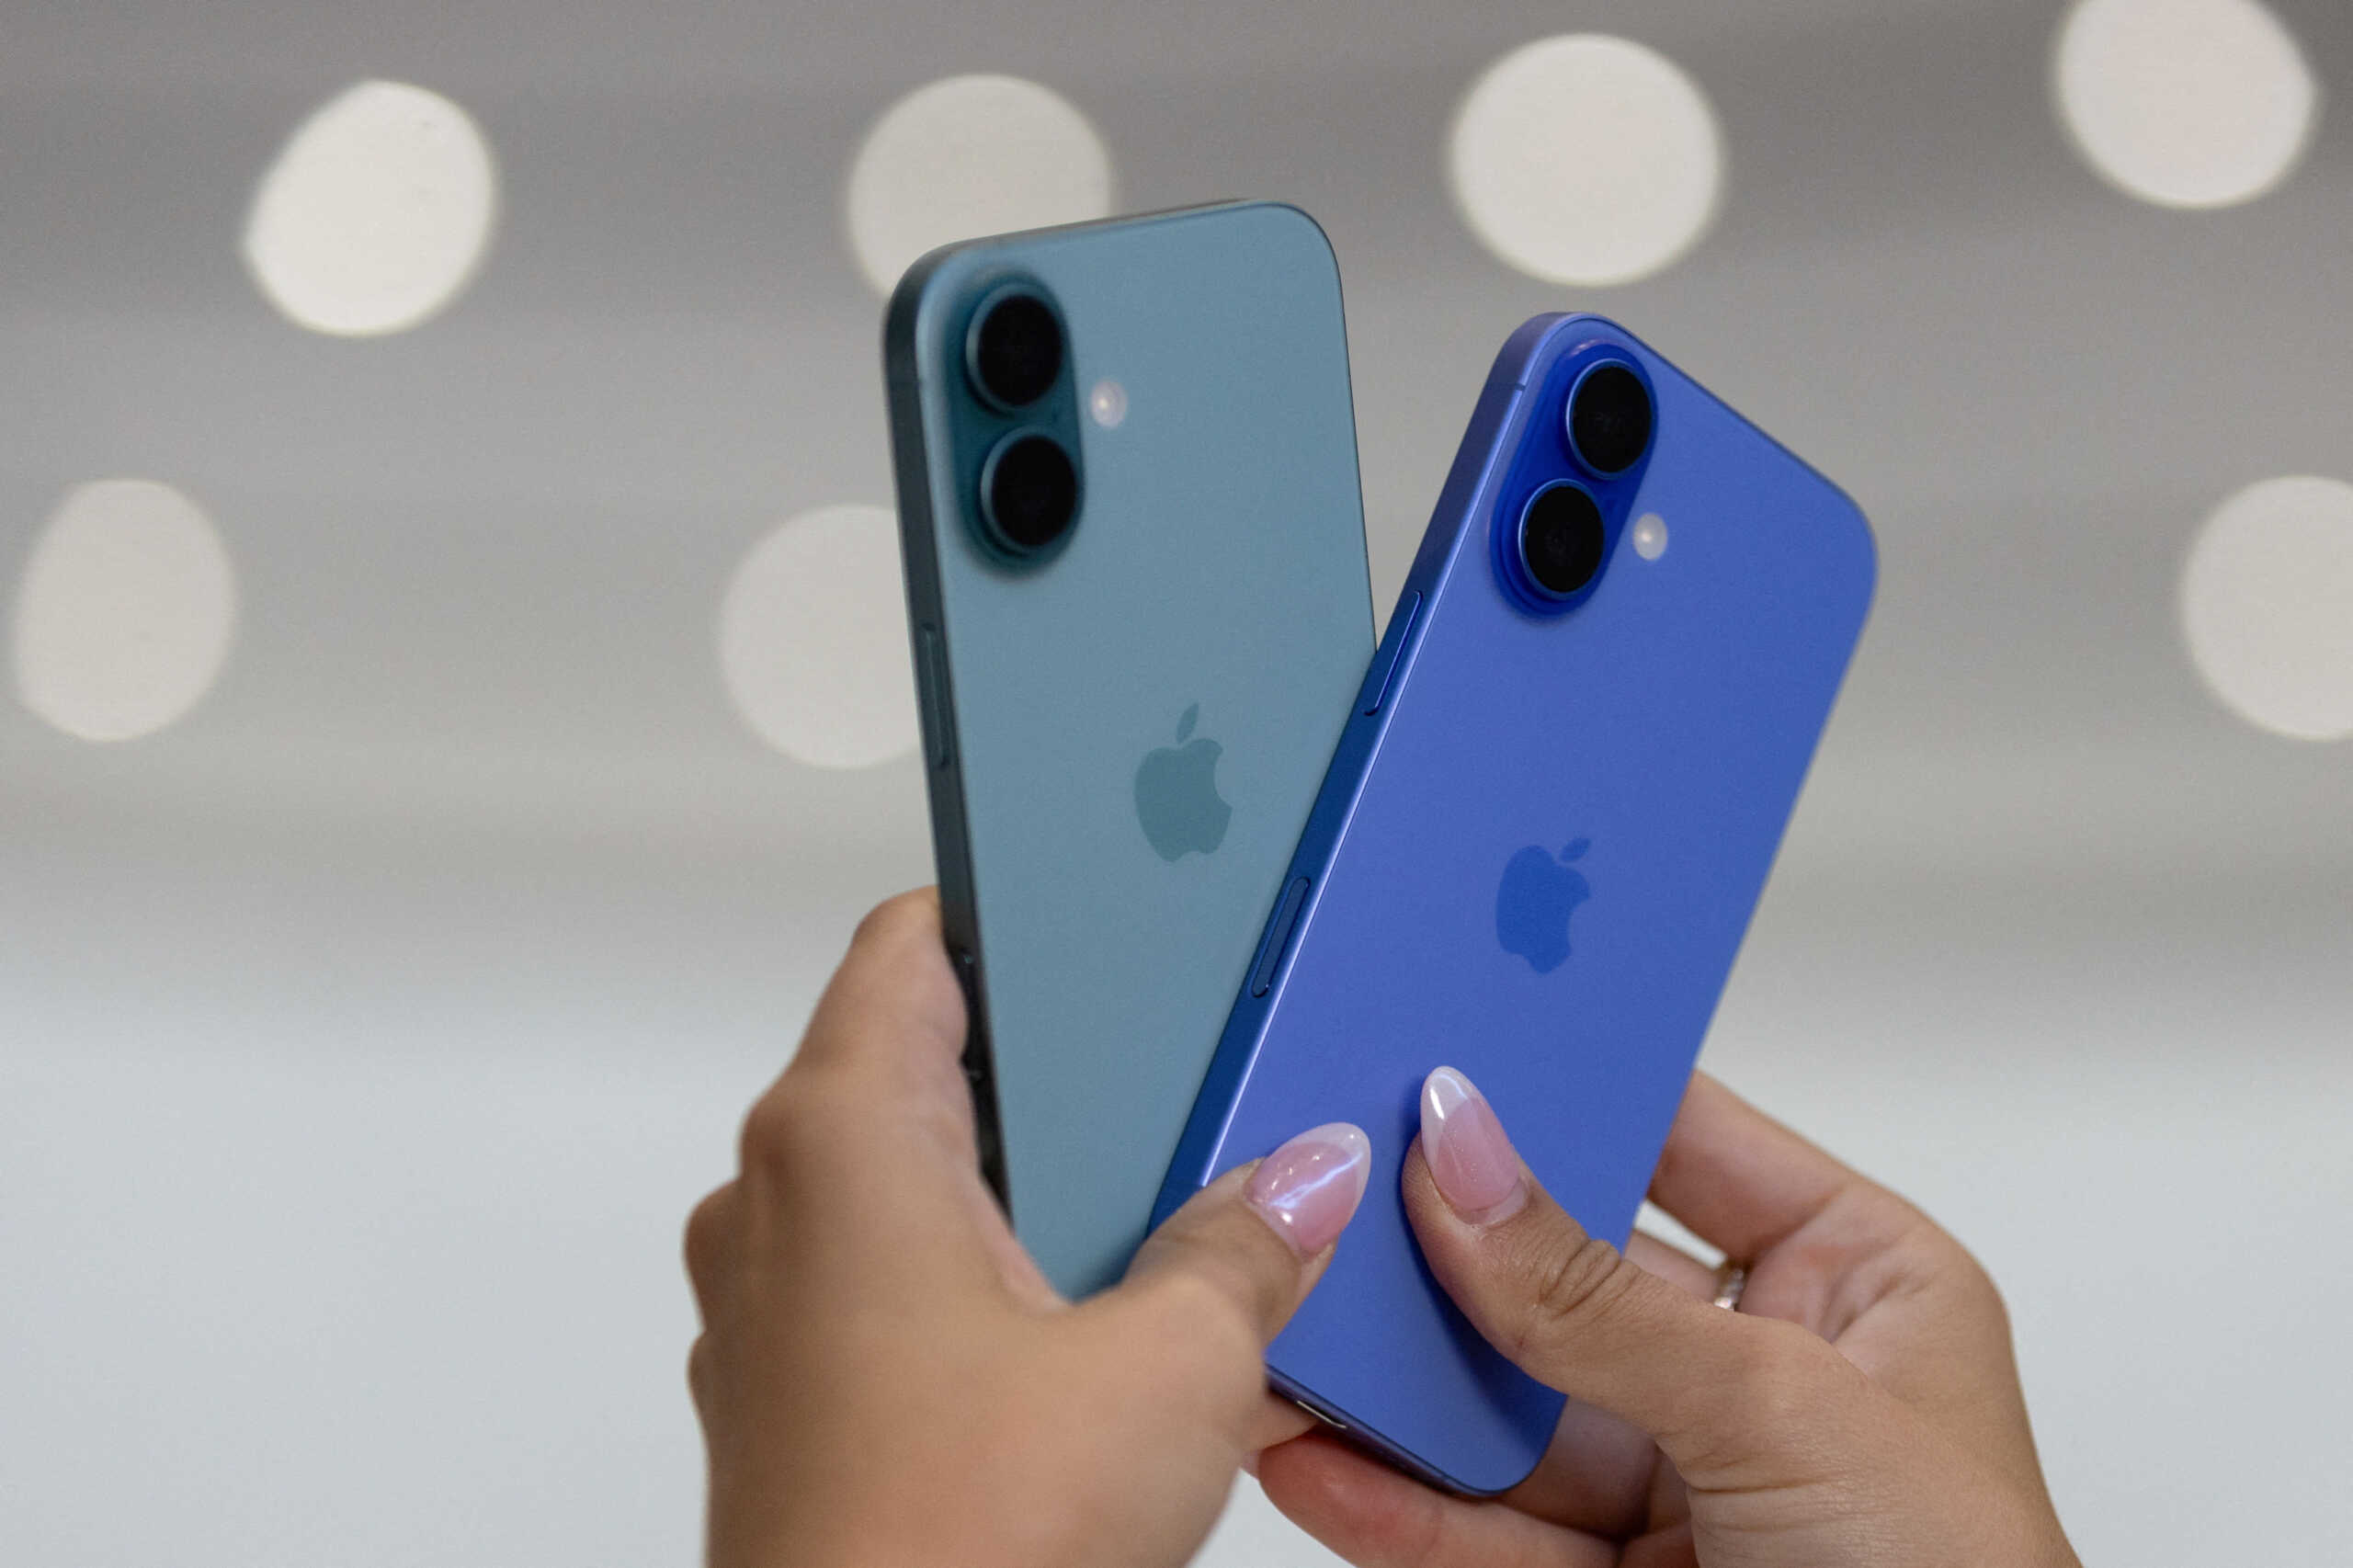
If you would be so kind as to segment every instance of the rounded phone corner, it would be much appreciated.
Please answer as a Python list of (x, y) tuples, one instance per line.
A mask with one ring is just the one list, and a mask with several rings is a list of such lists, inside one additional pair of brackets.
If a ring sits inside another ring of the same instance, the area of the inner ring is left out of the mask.
[(1500, 1496), (1524, 1483), (1536, 1471), (1543, 1458), (1543, 1450), (1540, 1449), (1528, 1457), (1524, 1464), (1516, 1471), (1506, 1471), (1492, 1477), (1464, 1478), (1428, 1466), (1431, 1479), (1445, 1489), (1463, 1497), (1473, 1499), (1487, 1499)]
[(926, 252), (908, 267), (892, 290), (883, 312), (883, 337), (886, 371), (894, 378), (915, 381), (920, 380), (920, 354), (923, 333), (922, 324), (927, 304), (938, 296), (938, 283), (959, 259), (974, 248), (975, 241), (950, 242)]
[(1261, 199), (1249, 201), (1245, 205), (1303, 226), (1336, 278), (1339, 271), (1336, 251), (1324, 226), (1304, 208), (1288, 200), (1278, 199)]
[(1880, 572), (1880, 550), (1876, 531), (1867, 513), (1847, 491), (1834, 481), (1824, 478), (1826, 484), (1851, 519), (1860, 555), (1859, 571), (1864, 608), (1867, 613), (1875, 601)]
[(1357, 1421), (1345, 1411), (1335, 1413), (1327, 1403), (1279, 1377), (1272, 1380), (1278, 1392), (1345, 1434), (1347, 1439), (1392, 1466), (1437, 1489), (1470, 1500), (1492, 1499), (1508, 1493), (1532, 1476), (1542, 1461), (1546, 1445), (1537, 1445), (1521, 1459), (1513, 1457), (1490, 1474), (1476, 1468), (1461, 1473), (1422, 1454), (1410, 1450), (1377, 1429)]

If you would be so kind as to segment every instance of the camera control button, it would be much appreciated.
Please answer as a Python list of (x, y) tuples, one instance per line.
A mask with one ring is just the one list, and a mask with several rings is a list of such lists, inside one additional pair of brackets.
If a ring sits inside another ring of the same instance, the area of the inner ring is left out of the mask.
[(920, 626), (918, 640), (917, 679), (920, 687), (919, 704), (926, 762), (933, 770), (945, 770), (951, 759), (951, 728), (948, 705), (949, 695), (944, 652), (938, 628), (927, 623)]
[(1422, 608), (1423, 596), (1416, 591), (1392, 613), (1392, 622), (1374, 658), (1365, 687), (1366, 696), (1360, 706), (1363, 716), (1375, 715), (1384, 703), (1394, 681), (1396, 667)]
[(1266, 996), (1280, 966), (1311, 885), (1309, 877), (1293, 878), (1286, 890), (1267, 931), (1250, 977), (1249, 994), (1254, 998)]

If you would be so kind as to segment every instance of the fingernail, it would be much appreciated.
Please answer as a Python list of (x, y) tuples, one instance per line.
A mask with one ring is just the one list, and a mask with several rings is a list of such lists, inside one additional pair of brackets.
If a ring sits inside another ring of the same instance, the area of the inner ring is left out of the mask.
[(1290, 1140), (1264, 1160), (1251, 1176), (1245, 1190), (1245, 1201), (1302, 1257), (1313, 1256), (1336, 1240), (1354, 1213), (1366, 1188), (1370, 1172), (1370, 1146), (1369, 1137), (1353, 1124), (1336, 1123), (1314, 1128)]
[(1520, 1163), (1491, 1107), (1464, 1075), (1450, 1067), (1439, 1067), (1426, 1079), (1421, 1108), (1423, 1153), (1439, 1193), (1461, 1218), (1480, 1226), (1497, 1222), (1520, 1210), (1528, 1198)]

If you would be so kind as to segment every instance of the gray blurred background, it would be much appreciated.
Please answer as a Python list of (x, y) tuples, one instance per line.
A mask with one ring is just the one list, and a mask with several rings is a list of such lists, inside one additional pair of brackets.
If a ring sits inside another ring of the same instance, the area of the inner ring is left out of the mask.
[[(2176, 612), (2182, 563), (2207, 515), (2239, 488), (2283, 473), (2353, 478), (2353, 115), (2329, 112), (2280, 187), (2242, 206), (2184, 212), (2133, 199), (2088, 168), (2052, 109), (2052, 5), (1786, 0), (1779, 4), (1094, 5), (213, 4), (14, 3), (0, 60), (0, 581), (7, 595), (71, 486), (119, 475), (169, 483), (209, 515), (237, 574), (235, 643), (202, 702), (153, 734), (96, 744), (0, 701), (0, 1558), (33, 1564), (687, 1563), (699, 1551), (700, 1457), (682, 1376), (693, 1317), (676, 1252), (691, 1201), (726, 1175), (741, 1108), (781, 1064), (857, 912), (930, 873), (916, 765), (825, 770), (779, 754), (730, 705), (714, 625), (736, 563), (796, 513), (891, 497), (873, 292), (844, 237), (845, 180), (869, 128), (902, 95), (956, 73), (1008, 72), (1051, 86), (1092, 121), (1124, 211), (1237, 194), (1296, 200), (1327, 226), (1346, 276), (1377, 613), (1385, 616), (1492, 352), (1525, 315), (1583, 307), (1618, 316), (1850, 489), (1876, 523), (1883, 562), (1876, 615), (1705, 1057), (1715, 1073), (1938, 1214), (2004, 1283), (2055, 1497), (2087, 1561), (2324, 1562), (2353, 1557), (2346, 1216), (2353, 1192), (2353, 750), (2251, 725), (2200, 683)], [(1688, 255), (1643, 282), (1576, 290), (1521, 276), (1480, 246), (1448, 196), (1447, 127), (1472, 79), (1519, 44), (1591, 28), (1639, 39), (1704, 89), (1725, 151), (1722, 204)], [(238, 256), (255, 187), (306, 115), (359, 79), (412, 81), (464, 106), (497, 162), (497, 227), (472, 286), (414, 331), (355, 339), (306, 331), (273, 310)], [(2353, 12), (2333, 0), (2273, 0), (2323, 90), (2353, 95)], [(1327, 1562), (1243, 1483), (1207, 1563)]]

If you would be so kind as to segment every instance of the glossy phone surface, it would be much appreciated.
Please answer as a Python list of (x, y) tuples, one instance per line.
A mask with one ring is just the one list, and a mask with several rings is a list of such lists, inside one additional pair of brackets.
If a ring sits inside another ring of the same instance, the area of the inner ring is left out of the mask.
[[(1164, 1211), (1219, 1173), (1319, 1122), (1354, 1120), (1373, 1139), (1370, 1192), (1317, 1290), (1267, 1354), (1274, 1383), (1405, 1469), (1461, 1492), (1493, 1494), (1521, 1481), (1544, 1451), (1563, 1403), (1483, 1343), (1424, 1270), (1397, 1187), (1427, 1073), (1453, 1064), (1485, 1091), (1532, 1170), (1591, 1232), (1623, 1245), (1862, 625), (1875, 578), (1875, 551), (1865, 518), (1841, 492), (1614, 324), (1556, 314), (1524, 325), (1498, 359), (1336, 756), (1163, 1193)], [(1563, 419), (1571, 389), (1603, 364), (1618, 364), (1648, 388), (1656, 413), (1646, 455), (1612, 480), (1579, 466)], [(1587, 494), (1599, 516), (1598, 575), (1565, 599), (1532, 593), (1514, 542), (1530, 499), (1563, 480)]]
[[(885, 352), (903, 543), (945, 930), (973, 1006), (966, 1062), (983, 1129), (983, 1164), (1026, 1245), (1058, 1289), (1077, 1296), (1115, 1279), (1145, 1231), (1153, 1201), (1371, 651), (1370, 609), (1339, 277), (1330, 245), (1312, 219), (1286, 205), (1237, 203), (979, 241), (934, 253), (908, 273), (889, 307)], [(1048, 391), (1022, 408), (994, 403), (976, 383), (981, 309), (1010, 290), (1030, 293), (1060, 320), (1066, 349)], [(983, 494), (1024, 431), (1063, 445), (1079, 499), (1070, 526), (1041, 547), (1031, 523), (983, 510)]]

